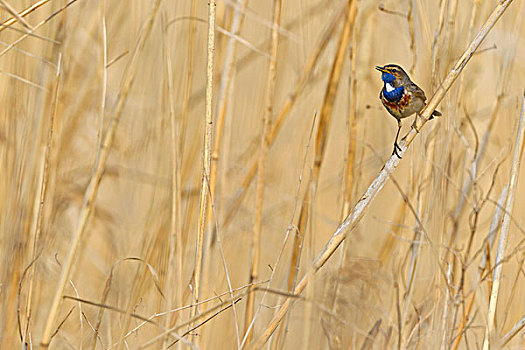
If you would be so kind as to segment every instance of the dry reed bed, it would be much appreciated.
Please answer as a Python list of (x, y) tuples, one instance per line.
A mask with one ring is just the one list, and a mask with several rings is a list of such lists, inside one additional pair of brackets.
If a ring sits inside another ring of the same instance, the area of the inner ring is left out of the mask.
[[(336, 2), (222, 0), (215, 2), (37, 0), (2, 2), (0, 99), (3, 107), (0, 122), (0, 157), (4, 170), (0, 186), (1, 311), (1, 348), (31, 347), (108, 349), (119, 348), (308, 348), (412, 349), (523, 348), (525, 343), (524, 205), (520, 163), (523, 146), (524, 6), (522, 1), (393, 1), (343, 0)], [(375, 65), (401, 63), (427, 92), (430, 105), (417, 122), (419, 134), (405, 125), (404, 159), (389, 158), (395, 123), (376, 99), (381, 85)], [(437, 104), (444, 117), (427, 123), (425, 119)]]

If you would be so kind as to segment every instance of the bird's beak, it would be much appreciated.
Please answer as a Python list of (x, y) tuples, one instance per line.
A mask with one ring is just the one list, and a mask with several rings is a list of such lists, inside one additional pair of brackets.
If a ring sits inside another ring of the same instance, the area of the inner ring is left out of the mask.
[(378, 66), (376, 66), (375, 69), (381, 72), (388, 73), (388, 72), (385, 68)]

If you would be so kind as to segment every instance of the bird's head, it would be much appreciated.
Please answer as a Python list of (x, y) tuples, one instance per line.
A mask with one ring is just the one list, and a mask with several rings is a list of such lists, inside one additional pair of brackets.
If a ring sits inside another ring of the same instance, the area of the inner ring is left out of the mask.
[(399, 66), (394, 64), (390, 64), (383, 67), (377, 66), (376, 65), (376, 69), (382, 73), (381, 78), (385, 84), (390, 84), (394, 86), (399, 86), (404, 84), (405, 82), (410, 80), (406, 72)]

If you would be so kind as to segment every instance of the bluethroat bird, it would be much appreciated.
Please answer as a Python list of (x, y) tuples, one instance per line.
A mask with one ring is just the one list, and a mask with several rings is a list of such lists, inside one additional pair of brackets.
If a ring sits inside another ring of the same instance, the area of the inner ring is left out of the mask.
[[(386, 109), (398, 122), (398, 129), (394, 143), (394, 149), (392, 154), (396, 154), (397, 157), (401, 159), (397, 151), (401, 150), (397, 142), (401, 128), (401, 119), (409, 117), (415, 113), (418, 115), (425, 105), (426, 97), (422, 89), (412, 82), (409, 76), (400, 66), (393, 64), (389, 64), (382, 67), (376, 65), (376, 69), (382, 73), (381, 78), (384, 84), (383, 88), (380, 92), (379, 97)], [(441, 116), (441, 112), (434, 110), (430, 119), (436, 116)]]

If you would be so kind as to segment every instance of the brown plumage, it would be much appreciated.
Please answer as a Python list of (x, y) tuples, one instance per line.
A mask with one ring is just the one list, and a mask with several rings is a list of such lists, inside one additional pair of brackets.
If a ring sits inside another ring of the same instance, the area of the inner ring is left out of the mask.
[[(377, 66), (376, 69), (382, 72), (382, 79), (384, 83), (383, 89), (380, 92), (379, 97), (387, 110), (398, 122), (398, 129), (394, 143), (394, 154), (401, 158), (397, 152), (400, 149), (397, 142), (401, 126), (401, 119), (406, 118), (414, 114), (418, 114), (423, 109), (426, 104), (426, 97), (424, 91), (415, 84), (411, 80), (407, 73), (399, 66), (394, 64), (390, 64), (382, 67)], [(439, 111), (435, 110), (430, 118), (442, 115)]]

